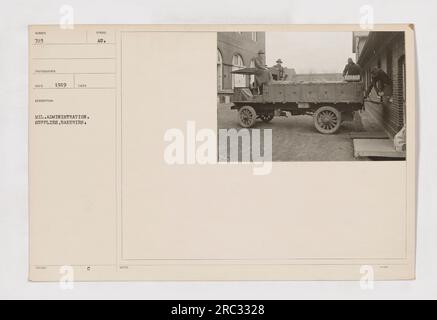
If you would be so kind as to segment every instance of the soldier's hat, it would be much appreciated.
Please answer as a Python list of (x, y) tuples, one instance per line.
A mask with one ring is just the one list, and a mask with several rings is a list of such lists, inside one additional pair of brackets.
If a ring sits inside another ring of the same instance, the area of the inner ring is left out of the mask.
[(265, 54), (264, 50), (260, 49), (258, 52), (258, 54)]
[(282, 63), (284, 62), (280, 59), (279, 59), (275, 62), (278, 63)]

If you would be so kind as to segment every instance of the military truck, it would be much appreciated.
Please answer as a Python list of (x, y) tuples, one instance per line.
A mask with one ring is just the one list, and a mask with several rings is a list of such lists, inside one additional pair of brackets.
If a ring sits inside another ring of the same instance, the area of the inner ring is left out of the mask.
[[(364, 104), (364, 85), (357, 76), (343, 81), (323, 82), (308, 81), (304, 82), (288, 81), (273, 81), (263, 85), (262, 94), (257, 94), (256, 90), (245, 87), (234, 88), (232, 109), (238, 111), (239, 122), (242, 127), (249, 128), (255, 126), (258, 119), (268, 124), (277, 116), (313, 115), (315, 128), (322, 134), (332, 134), (337, 132), (343, 122), (353, 120), (354, 113), (363, 108)], [(256, 73), (256, 68), (247, 68), (233, 71), (234, 74), (241, 74), (252, 75)]]

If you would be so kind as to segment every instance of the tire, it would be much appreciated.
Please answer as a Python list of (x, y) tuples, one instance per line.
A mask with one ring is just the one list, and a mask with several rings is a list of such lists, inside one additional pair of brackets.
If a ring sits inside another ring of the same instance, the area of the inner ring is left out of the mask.
[(264, 114), (260, 115), (260, 119), (265, 123), (269, 123), (274, 117), (274, 114), (270, 113), (268, 114)]
[(342, 123), (341, 114), (336, 108), (329, 106), (325, 106), (318, 109), (317, 110), (314, 115), (314, 123), (316, 128), (320, 133), (325, 134), (332, 134), (336, 133), (339, 129)]
[(256, 122), (257, 116), (256, 112), (254, 108), (250, 106), (242, 106), (244, 107), (240, 108), (238, 112), (240, 125), (245, 128), (249, 128), (254, 126)]

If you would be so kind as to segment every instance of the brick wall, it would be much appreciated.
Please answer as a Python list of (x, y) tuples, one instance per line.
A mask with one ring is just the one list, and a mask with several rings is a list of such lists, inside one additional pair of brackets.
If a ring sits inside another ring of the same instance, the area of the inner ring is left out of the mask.
[(252, 32), (219, 32), (218, 37), (217, 46), (223, 58), (223, 89), (224, 91), (232, 89), (232, 76), (230, 72), (232, 71), (232, 62), (233, 56), (237, 54), (241, 56), (245, 67), (249, 67), (251, 60), (257, 56), (259, 50), (261, 49), (265, 51), (265, 32), (257, 32), (257, 39), (255, 42), (252, 38)]
[[(375, 48), (376, 55), (362, 67), (365, 71), (364, 80), (367, 86), (370, 84), (370, 71), (373, 66), (379, 66), (393, 79), (393, 102), (385, 105), (373, 104), (370, 103), (366, 104), (366, 108), (378, 121), (387, 132), (393, 137), (396, 133), (400, 131), (404, 124), (405, 91), (404, 86), (404, 75), (405, 47), (405, 40), (403, 32), (398, 34), (387, 42), (382, 41), (380, 48)], [(373, 95), (371, 100), (377, 100), (377, 96)]]

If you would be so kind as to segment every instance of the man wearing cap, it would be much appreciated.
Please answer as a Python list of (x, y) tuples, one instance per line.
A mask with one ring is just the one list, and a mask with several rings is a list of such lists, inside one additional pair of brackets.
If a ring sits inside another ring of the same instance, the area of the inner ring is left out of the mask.
[(262, 49), (258, 52), (258, 56), (254, 59), (255, 68), (257, 69), (255, 73), (255, 79), (256, 87), (258, 88), (259, 94), (263, 94), (263, 85), (268, 83), (272, 80), (272, 76), (270, 71), (266, 65), (265, 64), (265, 53)]
[(282, 63), (283, 63), (281, 59), (279, 59), (276, 61), (276, 65), (272, 68), (274, 69), (274, 74), (272, 74), (273, 78), (273, 80), (283, 80), (284, 78), (284, 67), (282, 67)]

